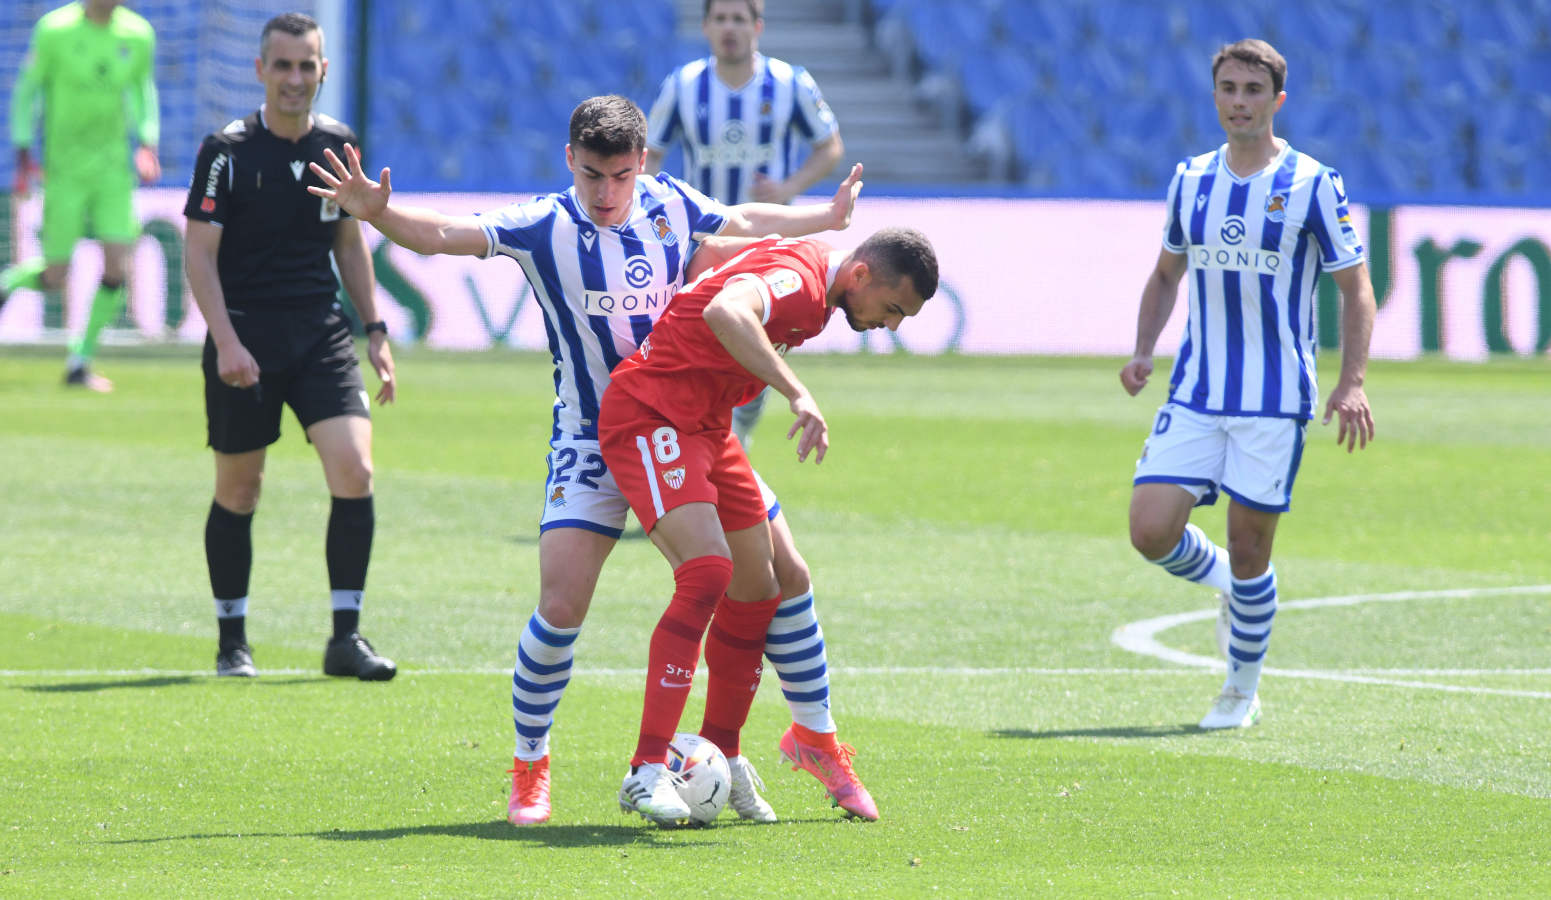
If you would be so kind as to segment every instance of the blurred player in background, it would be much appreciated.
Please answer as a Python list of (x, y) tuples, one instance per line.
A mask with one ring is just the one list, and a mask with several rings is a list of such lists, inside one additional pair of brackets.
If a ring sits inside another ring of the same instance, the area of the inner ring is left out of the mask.
[[(676, 140), (683, 146), (684, 179), (704, 193), (729, 204), (757, 201), (786, 204), (825, 177), (843, 159), (844, 147), (835, 118), (811, 76), (802, 68), (758, 53), (758, 40), (764, 29), (764, 0), (705, 0), (702, 27), (713, 55), (682, 65), (666, 77), (650, 112), (646, 172), (659, 172), (667, 151)], [(764, 392), (734, 413), (734, 432), (746, 447), (764, 404)], [(808, 142), (812, 151), (801, 167), (797, 167), (798, 139)]]
[[(590, 605), (602, 565), (623, 531), (628, 507), (603, 460), (597, 440), (597, 411), (613, 367), (635, 350), (683, 282), (696, 235), (797, 235), (847, 227), (861, 182), (858, 165), (828, 203), (796, 207), (759, 203), (725, 206), (669, 175), (640, 178), (646, 151), (646, 116), (625, 97), (605, 96), (585, 100), (572, 112), (566, 156), (574, 181), (568, 190), (475, 216), (450, 216), (428, 209), (392, 205), (389, 169), (382, 169), (379, 183), (366, 178), (354, 148), (330, 160), (332, 171), (313, 167), (328, 187), (313, 189), (415, 253), (507, 257), (521, 265), (541, 306), (554, 358), (556, 398), (540, 529), (540, 600), (519, 641), (512, 692), (516, 744), (507, 819), (517, 826), (544, 822), (551, 816), (549, 732), (572, 670), (574, 644)], [(729, 802), (745, 819), (774, 820), (768, 806), (757, 794), (758, 775), (745, 758), (730, 756), (734, 790)], [(822, 637), (804, 634), (794, 646), (822, 660)], [(828, 708), (802, 713), (794, 703), (794, 716), (816, 725), (828, 719)]]
[[(1317, 398), (1313, 299), (1321, 271), (1334, 277), (1343, 298), (1342, 370), (1325, 407), (1324, 424), (1339, 415), (1338, 444), (1366, 447), (1375, 430), (1363, 384), (1376, 306), (1362, 246), (1350, 222), (1347, 196), (1339, 174), (1274, 136), (1272, 119), (1283, 103), (1286, 61), (1270, 44), (1250, 38), (1222, 48), (1212, 61), (1214, 101), (1228, 140), (1219, 149), (1179, 162), (1169, 188), (1162, 250), (1141, 295), (1135, 353), (1119, 374), (1124, 390), (1136, 396), (1153, 372), (1153, 348), (1172, 311), (1180, 279), (1190, 271), (1188, 324), (1170, 378), (1168, 398), (1157, 414), (1136, 469), (1129, 518), (1132, 544), (1144, 557), (1176, 575), (1219, 588), (1227, 604), (1227, 677), (1219, 697), (1199, 726), (1204, 729), (1248, 727), (1260, 718), (1258, 684), (1277, 606), (1277, 578), (1270, 559), (1275, 529), (1289, 502)], [(1219, 489), (1229, 495), (1226, 553), (1188, 520), (1193, 506), (1215, 503)]]
[(325, 546), (334, 626), (322, 663), (325, 674), (388, 681), (396, 674), (395, 662), (379, 655), (357, 630), (375, 526), (369, 404), (348, 321), (335, 298), (341, 279), (366, 327), (369, 359), (381, 382), (379, 404), (395, 399), (394, 365), (384, 323), (377, 317), (373, 263), (357, 222), (308, 192), (308, 163), (325, 160), (324, 152), (356, 140), (351, 128), (311, 109), (327, 69), (321, 28), (309, 16), (288, 12), (265, 23), (255, 66), (266, 100), (256, 112), (203, 139), (185, 207), (188, 282), (208, 326), (203, 359), (208, 437), (216, 462), (215, 496), (206, 523), (205, 546), (219, 629), (218, 675), (255, 676), (245, 631), (252, 554), (251, 525), (261, 489), (267, 446), (278, 440), (283, 406), (289, 405), (318, 453), (332, 500)]
[[(155, 33), (147, 21), (115, 0), (78, 0), (47, 13), (34, 26), (29, 49), (11, 95), (10, 132), (16, 155), (14, 195), (25, 198), (33, 182), (45, 176), (42, 258), (24, 261), (0, 271), (0, 305), (18, 287), (63, 295), (74, 248), (83, 237), (100, 241), (104, 259), (100, 285), (94, 295), (85, 330), (69, 344), (65, 384), (102, 392), (111, 391), (112, 382), (90, 370), (102, 328), (117, 319), (125, 305), (128, 262), (140, 226), (132, 208), (135, 182), (152, 183), (159, 179), (159, 105), (154, 79)], [(43, 145), (41, 173), (31, 155), (40, 102)], [(131, 154), (130, 134), (138, 144)]]
[(730, 433), (732, 409), (769, 385), (787, 398), (795, 419), (787, 435), (799, 434), (797, 456), (821, 462), (829, 445), (827, 424), (813, 397), (783, 360), (787, 351), (820, 333), (838, 309), (853, 329), (898, 328), (905, 318), (917, 314), (937, 287), (937, 263), (930, 244), (920, 232), (892, 227), (872, 235), (851, 253), (840, 253), (818, 240), (763, 240), (681, 291), (638, 350), (616, 368), (603, 402), (599, 433), (604, 458), (641, 524), (674, 570), (675, 591), (651, 638), (642, 721), (636, 750), (618, 796), (621, 806), (667, 826), (690, 816), (664, 764), (692, 685), (704, 638), (710, 679), (701, 734), (731, 756), (740, 754), (740, 734), (759, 683), (766, 632), (781, 600), (764, 498), (740, 442)]

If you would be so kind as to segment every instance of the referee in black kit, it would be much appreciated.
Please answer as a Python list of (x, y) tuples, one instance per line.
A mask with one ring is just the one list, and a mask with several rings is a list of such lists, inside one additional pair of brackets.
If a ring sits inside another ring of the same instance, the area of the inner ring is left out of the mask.
[(265, 24), (255, 70), (266, 91), (264, 107), (203, 140), (188, 195), (186, 269), (192, 292), (209, 328), (203, 356), (208, 439), (215, 456), (215, 492), (205, 528), (205, 547), (219, 628), (217, 675), (256, 676), (245, 630), (252, 552), (250, 528), (260, 492), (267, 446), (279, 439), (282, 407), (289, 404), (321, 460), (332, 501), (325, 545), (334, 629), (322, 662), (325, 674), (386, 681), (397, 673), (394, 662), (377, 654), (359, 632), (358, 624), (374, 529), (370, 406), (347, 319), (335, 299), (338, 284), (330, 264), (330, 252), (369, 337), (368, 358), (381, 382), (377, 402), (388, 404), (395, 396), (394, 366), (384, 325), (375, 312), (373, 264), (357, 223), (332, 203), (307, 193), (307, 185), (320, 183), (306, 165), (357, 140), (349, 126), (310, 111), (326, 72), (322, 32), (313, 18), (288, 12)]

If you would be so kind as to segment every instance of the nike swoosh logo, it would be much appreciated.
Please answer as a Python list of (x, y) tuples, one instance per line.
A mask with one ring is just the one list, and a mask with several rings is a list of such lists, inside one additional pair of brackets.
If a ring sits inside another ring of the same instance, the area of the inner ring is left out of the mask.
[(689, 682), (681, 683), (670, 682), (663, 677), (660, 681), (660, 686), (671, 689), (684, 689), (689, 688), (693, 685)]

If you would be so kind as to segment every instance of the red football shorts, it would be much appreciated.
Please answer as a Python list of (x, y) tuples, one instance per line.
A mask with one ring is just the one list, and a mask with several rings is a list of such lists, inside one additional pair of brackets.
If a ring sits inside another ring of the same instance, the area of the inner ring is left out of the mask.
[(767, 520), (767, 510), (755, 476), (739, 441), (725, 428), (689, 433), (681, 432), (662, 415), (621, 390), (607, 390), (599, 421), (599, 440), (604, 459), (618, 486), (647, 533), (667, 511), (688, 503), (705, 502), (715, 505), (725, 533), (753, 527)]

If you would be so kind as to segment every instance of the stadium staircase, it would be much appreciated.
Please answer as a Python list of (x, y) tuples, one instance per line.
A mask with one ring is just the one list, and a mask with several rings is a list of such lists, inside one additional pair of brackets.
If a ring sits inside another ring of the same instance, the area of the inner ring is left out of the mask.
[[(766, 26), (759, 45), (762, 53), (805, 67), (811, 73), (837, 117), (846, 147), (845, 159), (831, 175), (835, 179), (842, 177), (853, 161), (864, 163), (866, 180), (877, 189), (893, 185), (943, 185), (976, 183), (985, 180), (987, 170), (970, 157), (961, 132), (918, 100), (911, 79), (893, 69), (888, 55), (873, 46), (873, 32), (861, 22), (863, 3), (831, 0), (769, 0), (766, 5)], [(675, 0), (682, 61), (710, 53), (701, 30), (703, 0)]]

